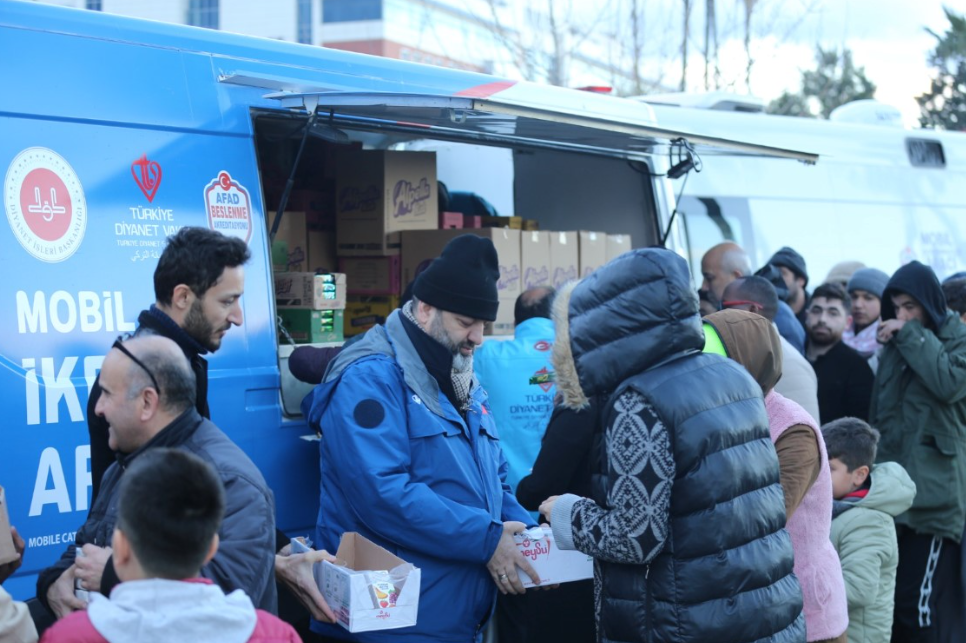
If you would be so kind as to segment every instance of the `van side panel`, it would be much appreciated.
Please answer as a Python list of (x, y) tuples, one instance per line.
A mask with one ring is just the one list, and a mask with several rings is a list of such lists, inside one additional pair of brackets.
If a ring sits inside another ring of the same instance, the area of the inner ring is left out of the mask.
[[(155, 301), (152, 276), (166, 236), (183, 225), (209, 226), (208, 208), (240, 200), (246, 214), (233, 232), (247, 235), (253, 258), (246, 267), (246, 293), (243, 298), (244, 326), (230, 330), (217, 354), (210, 357), (210, 400), (214, 421), (251, 456), (275, 490), (281, 527), (308, 530), (314, 524), (318, 494), (316, 446), (298, 438), (306, 432), (304, 422), (282, 422), (278, 393), (279, 375), (266, 225), (253, 144), (248, 96), (261, 103), (260, 90), (218, 85), (209, 54), (23, 29), (0, 28), (0, 55), (7, 61), (31, 52), (31, 65), (4, 65), (0, 74), (8, 89), (0, 105), (0, 166), (7, 219), (0, 226), (0, 406), (5, 422), (0, 450), (0, 485), (5, 486), (11, 518), (30, 546), (23, 569), (6, 585), (17, 598), (33, 596), (33, 575), (61, 555), (87, 514), (90, 490), (89, 455), (86, 408), (89, 390), (105, 353), (117, 335), (134, 330), (138, 313)], [(68, 245), (38, 258), (37, 239), (43, 230), (35, 216), (67, 221), (78, 230)], [(230, 194), (217, 189), (225, 172), (236, 187)], [(91, 60), (102, 61), (100, 72), (91, 73)], [(54, 78), (37, 70), (60, 70)]]

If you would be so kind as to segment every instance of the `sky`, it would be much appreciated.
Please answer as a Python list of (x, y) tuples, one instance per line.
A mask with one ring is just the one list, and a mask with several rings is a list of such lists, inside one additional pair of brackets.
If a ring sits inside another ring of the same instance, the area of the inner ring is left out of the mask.
[[(866, 74), (877, 86), (876, 99), (899, 108), (907, 125), (916, 126), (919, 110), (913, 97), (928, 90), (930, 74), (926, 59), (936, 40), (924, 28), (943, 33), (948, 25), (943, 9), (943, 3), (938, 0), (760, 0), (759, 27), (760, 31), (753, 44), (754, 63), (751, 93), (767, 100), (774, 99), (785, 90), (796, 91), (800, 86), (800, 70), (814, 68), (815, 45), (820, 42), (824, 47), (851, 48), (855, 65), (865, 68)], [(736, 28), (733, 38), (721, 43), (720, 55), (724, 76), (743, 79), (745, 62), (744, 47)], [(719, 29), (729, 8), (739, 21), (743, 12), (743, 2), (736, 0), (728, 8), (725, 1), (718, 8)], [(703, 16), (696, 30), (699, 42), (703, 42)], [(703, 89), (703, 70), (700, 78), (694, 78)], [(965, 11), (964, 6), (950, 6), (955, 11)]]

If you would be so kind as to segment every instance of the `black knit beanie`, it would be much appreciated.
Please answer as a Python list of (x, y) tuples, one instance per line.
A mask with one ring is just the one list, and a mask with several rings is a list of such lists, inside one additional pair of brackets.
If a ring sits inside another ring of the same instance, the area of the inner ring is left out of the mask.
[(499, 303), (497, 286), (500, 276), (498, 256), (492, 240), (470, 234), (454, 237), (444, 248), (441, 254), (414, 282), (413, 295), (419, 300), (439, 309), (479, 320), (492, 321), (496, 319)]
[(787, 268), (793, 272), (799, 277), (805, 280), (806, 287), (808, 282), (808, 277), (805, 260), (798, 252), (791, 248), (786, 246), (777, 251), (768, 262), (774, 265)]

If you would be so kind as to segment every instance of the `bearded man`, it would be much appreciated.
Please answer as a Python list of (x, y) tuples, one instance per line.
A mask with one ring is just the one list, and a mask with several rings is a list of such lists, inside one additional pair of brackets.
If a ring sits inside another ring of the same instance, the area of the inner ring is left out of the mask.
[(473, 375), (473, 354), (483, 340), (484, 322), (495, 320), (499, 303), (497, 285), (500, 275), (497, 253), (490, 239), (465, 234), (450, 241), (436, 260), (415, 281), (412, 300), (339, 355), (326, 372), (322, 382), (302, 404), (309, 423), (321, 433), (320, 456), (322, 477), (316, 546), (336, 552), (342, 533), (356, 531), (422, 570), (417, 624), (394, 630), (351, 634), (339, 626), (314, 620), (312, 630), (326, 637), (357, 641), (480, 641), (498, 592), (516, 594), (525, 592), (516, 572), (517, 565), (539, 584), (539, 578), (514, 544), (513, 535), (535, 522), (519, 504), (505, 481), (508, 469), (486, 393)]

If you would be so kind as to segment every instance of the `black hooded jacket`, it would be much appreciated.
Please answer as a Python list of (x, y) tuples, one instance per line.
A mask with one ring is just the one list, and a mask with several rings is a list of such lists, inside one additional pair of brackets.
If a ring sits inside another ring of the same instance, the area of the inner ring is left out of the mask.
[(882, 320), (896, 319), (896, 310), (891, 298), (898, 294), (906, 294), (912, 297), (923, 307), (929, 321), (929, 326), (934, 331), (941, 327), (947, 314), (947, 303), (940, 283), (934, 272), (928, 267), (918, 261), (912, 261), (898, 269), (892, 276), (883, 292), (881, 300), (881, 316)]

